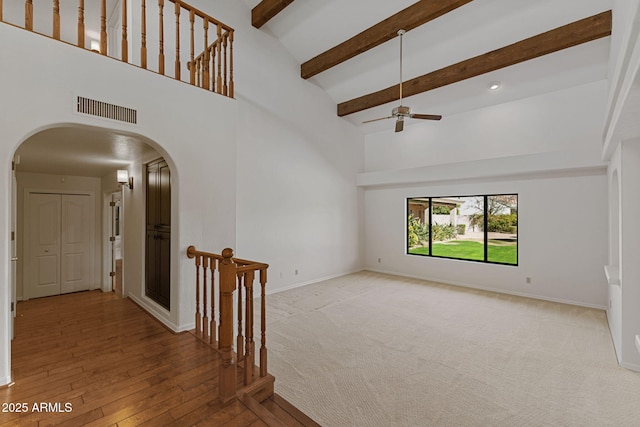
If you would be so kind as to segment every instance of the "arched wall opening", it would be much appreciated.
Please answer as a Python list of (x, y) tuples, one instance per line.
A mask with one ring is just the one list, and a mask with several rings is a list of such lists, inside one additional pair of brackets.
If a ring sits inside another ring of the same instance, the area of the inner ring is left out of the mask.
[[(104, 271), (106, 251), (110, 243), (106, 230), (105, 205), (106, 195), (118, 190), (122, 197), (122, 222), (124, 270), (124, 281), (128, 284), (122, 297), (130, 297), (159, 320), (169, 326), (178, 325), (181, 292), (178, 288), (180, 269), (179, 233), (171, 237), (171, 298), (173, 310), (159, 310), (157, 304), (145, 295), (145, 238), (144, 234), (146, 201), (145, 196), (145, 164), (161, 158), (165, 160), (171, 173), (172, 184), (176, 184), (171, 194), (171, 213), (177, 225), (179, 221), (178, 201), (179, 197), (177, 168), (172, 157), (161, 144), (145, 136), (112, 128), (66, 123), (60, 123), (36, 129), (20, 141), (13, 154), (12, 168), (8, 182), (11, 195), (8, 205), (8, 232), (12, 237), (11, 249), (18, 261), (12, 261), (9, 270), (9, 295), (13, 303), (40, 296), (27, 292), (25, 279), (33, 265), (29, 260), (29, 254), (33, 252), (25, 238), (29, 233), (29, 214), (33, 209), (29, 199), (43, 197), (81, 199), (91, 195), (91, 214), (88, 223), (92, 223), (91, 253), (86, 264), (90, 270), (86, 285), (72, 291), (101, 289), (104, 293), (112, 290), (103, 278), (109, 274)], [(117, 183), (116, 174), (117, 169), (126, 169), (133, 178), (134, 186), (130, 188)], [(10, 368), (10, 349), (0, 357)], [(15, 308), (7, 317), (16, 314)], [(10, 329), (9, 340), (14, 335)], [(13, 320), (8, 328), (13, 329)]]

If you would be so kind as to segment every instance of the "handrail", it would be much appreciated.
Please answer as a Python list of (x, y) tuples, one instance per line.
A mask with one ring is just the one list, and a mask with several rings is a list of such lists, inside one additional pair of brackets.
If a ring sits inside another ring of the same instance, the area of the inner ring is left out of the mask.
[(173, 3), (178, 3), (185, 8), (191, 10), (193, 10), (196, 15), (202, 17), (200, 18), (206, 19), (210, 22), (223, 27), (226, 31), (234, 31), (232, 28), (217, 20), (211, 17), (205, 13), (181, 0), (167, 0)]
[[(257, 273), (260, 285), (260, 322), (261, 326), (260, 337), (259, 369), (258, 374), (260, 378), (267, 378), (266, 317), (266, 289), (268, 264), (233, 257), (233, 249), (225, 248), (220, 255), (198, 250), (193, 246), (188, 246), (186, 253), (188, 258), (195, 260), (196, 281), (195, 335), (207, 343), (212, 345), (219, 350), (221, 354), (219, 395), (224, 402), (235, 396), (237, 375), (236, 367), (241, 365), (244, 369), (243, 386), (250, 386), (256, 378), (255, 369), (256, 358), (254, 336), (254, 283)], [(235, 346), (233, 341), (234, 327), (233, 297), (237, 288), (237, 324)], [(214, 280), (218, 271), (218, 281)], [(217, 305), (219, 312), (215, 310)]]
[[(72, 8), (59, 0), (50, 0), (51, 7), (44, 8), (46, 1), (24, 0), (24, 22), (10, 22), (5, 20), (9, 15), (15, 16), (18, 11), (10, 9), (11, 14), (4, 13), (9, 4), (14, 8), (18, 1), (9, 3), (0, 0), (0, 22), (5, 22), (89, 50), (95, 50), (100, 53), (166, 76), (166, 53), (173, 57), (174, 66), (169, 76), (228, 97), (234, 98), (233, 63), (234, 29), (182, 0), (165, 0), (155, 0), (121, 0), (120, 10), (107, 17), (107, 0), (77, 0), (77, 6)], [(42, 20), (44, 13), (51, 14), (53, 25)], [(148, 60), (149, 54), (157, 53), (157, 65)], [(175, 31), (175, 37), (165, 37), (165, 28)], [(135, 43), (139, 44), (138, 55), (130, 55)], [(210, 26), (216, 29), (216, 33), (210, 42), (209, 31)], [(99, 40), (90, 41), (89, 34), (99, 34)], [(70, 33), (78, 33), (75, 40), (68, 39)], [(139, 39), (130, 36), (133, 31), (139, 32)], [(153, 14), (157, 14), (157, 18), (148, 20)], [(63, 31), (73, 25), (73, 31)], [(181, 73), (184, 66), (189, 72)], [(209, 75), (214, 79), (209, 85)], [(202, 52), (196, 58), (195, 51)], [(196, 71), (196, 67), (202, 67), (201, 71)], [(175, 15), (172, 20), (168, 15)]]

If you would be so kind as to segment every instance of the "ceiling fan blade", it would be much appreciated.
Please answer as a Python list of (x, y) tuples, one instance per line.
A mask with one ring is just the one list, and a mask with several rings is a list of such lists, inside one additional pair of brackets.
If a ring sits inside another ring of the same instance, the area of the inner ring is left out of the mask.
[(441, 120), (442, 118), (442, 116), (441, 115), (421, 114), (411, 114), (410, 117), (413, 118), (417, 119), (434, 120)]
[(377, 121), (384, 120), (395, 117), (393, 116), (387, 116), (389, 117), (385, 117), (369, 120), (361, 122), (364, 123), (368, 123)]
[(403, 131), (404, 121), (400, 116), (396, 122), (395, 128), (395, 132), (399, 132)]

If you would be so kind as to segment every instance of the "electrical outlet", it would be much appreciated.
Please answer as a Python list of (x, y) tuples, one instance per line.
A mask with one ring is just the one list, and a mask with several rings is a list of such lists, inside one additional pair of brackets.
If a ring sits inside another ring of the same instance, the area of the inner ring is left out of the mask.
[(527, 284), (531, 284), (531, 277), (526, 277), (525, 281)]

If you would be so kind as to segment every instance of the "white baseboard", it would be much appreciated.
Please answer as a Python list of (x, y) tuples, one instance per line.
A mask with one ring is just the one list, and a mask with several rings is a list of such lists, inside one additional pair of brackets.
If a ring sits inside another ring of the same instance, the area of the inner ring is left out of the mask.
[(633, 371), (640, 372), (640, 365), (634, 363), (622, 362), (619, 365), (622, 367)]
[(129, 298), (131, 299), (138, 305), (159, 321), (172, 331), (177, 333), (182, 332), (189, 329), (181, 328), (170, 320), (165, 317), (167, 316), (151, 304), (146, 301), (131, 294), (129, 294)]
[(308, 285), (312, 284), (345, 276), (363, 271), (363, 269), (354, 270), (337, 274), (311, 280), (303, 282), (296, 283), (275, 289), (269, 289), (268, 284), (266, 294), (268, 295), (275, 294), (293, 289), (299, 288)]
[(469, 288), (493, 292), (529, 298), (546, 301), (566, 304), (602, 310), (606, 310), (606, 306), (565, 299), (549, 297), (547, 296), (522, 292), (512, 291), (496, 288), (487, 287), (466, 283), (451, 281), (446, 281), (439, 278), (432, 278), (425, 276), (412, 275), (402, 274), (397, 272), (368, 268), (364, 268), (364, 270), (380, 273), (428, 281)]

